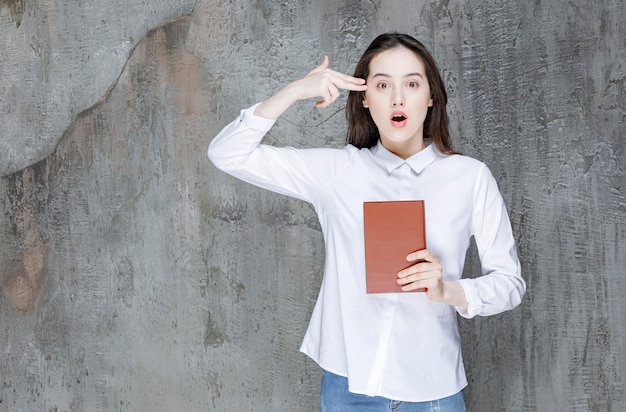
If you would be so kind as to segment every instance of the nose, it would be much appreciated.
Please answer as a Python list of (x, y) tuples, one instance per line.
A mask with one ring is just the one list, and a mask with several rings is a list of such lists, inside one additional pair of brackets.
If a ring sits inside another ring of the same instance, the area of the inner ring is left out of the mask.
[(404, 102), (404, 98), (401, 92), (397, 91), (393, 94), (392, 101), (392, 106), (395, 107), (403, 107), (405, 103)]

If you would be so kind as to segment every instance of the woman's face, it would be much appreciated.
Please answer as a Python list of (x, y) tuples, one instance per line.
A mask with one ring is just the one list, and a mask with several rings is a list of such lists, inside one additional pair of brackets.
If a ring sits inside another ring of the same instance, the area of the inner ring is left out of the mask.
[(369, 109), (371, 116), (379, 131), (381, 142), (385, 148), (400, 157), (405, 159), (424, 149), (423, 135), (424, 123), (428, 110), (433, 104), (430, 89), (423, 62), (415, 53), (404, 47), (400, 46), (383, 52), (373, 58), (370, 63), (367, 84), (363, 106)]

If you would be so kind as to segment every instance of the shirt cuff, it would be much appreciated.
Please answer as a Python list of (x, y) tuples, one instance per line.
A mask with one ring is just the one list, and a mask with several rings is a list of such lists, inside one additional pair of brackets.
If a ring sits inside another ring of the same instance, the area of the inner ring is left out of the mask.
[(266, 132), (270, 130), (276, 121), (275, 119), (269, 119), (259, 116), (254, 115), (254, 111), (260, 103), (257, 103), (249, 108), (242, 110), (239, 118), (239, 122), (250, 128), (261, 131)]
[(478, 293), (477, 289), (472, 279), (461, 279), (458, 281), (464, 291), (467, 302), (468, 300), (468, 305), (465, 307), (455, 307), (457, 311), (462, 317), (467, 318), (472, 318), (476, 316), (481, 312), (483, 305)]

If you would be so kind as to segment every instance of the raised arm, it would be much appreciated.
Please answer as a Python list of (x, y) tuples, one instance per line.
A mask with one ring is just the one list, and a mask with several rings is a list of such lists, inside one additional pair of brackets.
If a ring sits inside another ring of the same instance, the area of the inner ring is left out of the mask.
[(322, 181), (335, 173), (335, 169), (344, 162), (348, 152), (321, 148), (300, 150), (288, 147), (274, 147), (261, 144), (264, 135), (273, 126), (274, 122), (290, 105), (299, 100), (321, 97), (316, 106), (322, 108), (328, 106), (339, 97), (339, 90), (365, 90), (365, 80), (356, 78), (328, 69), (328, 58), (324, 57), (322, 64), (300, 79), (292, 82), (265, 101), (242, 112), (233, 122), (223, 128), (210, 144), (208, 150), (208, 156), (215, 166), (225, 172), (250, 183), (273, 191), (305, 200), (310, 200)]
[(329, 59), (325, 55), (322, 64), (310, 72), (304, 77), (289, 84), (256, 107), (254, 115), (270, 119), (276, 119), (294, 103), (299, 100), (319, 97), (322, 99), (315, 103), (315, 107), (325, 108), (335, 101), (340, 95), (339, 89), (355, 91), (362, 91), (366, 90), (365, 79), (360, 79), (329, 69)]

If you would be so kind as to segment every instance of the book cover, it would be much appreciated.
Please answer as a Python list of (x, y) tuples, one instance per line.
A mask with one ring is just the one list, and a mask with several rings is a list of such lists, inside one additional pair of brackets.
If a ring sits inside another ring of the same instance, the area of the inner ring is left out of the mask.
[(409, 253), (426, 248), (424, 204), (423, 200), (413, 200), (409, 201), (363, 202), (366, 279), (366, 293), (404, 293), (397, 281), (397, 273), (415, 263), (406, 261), (406, 257)]

